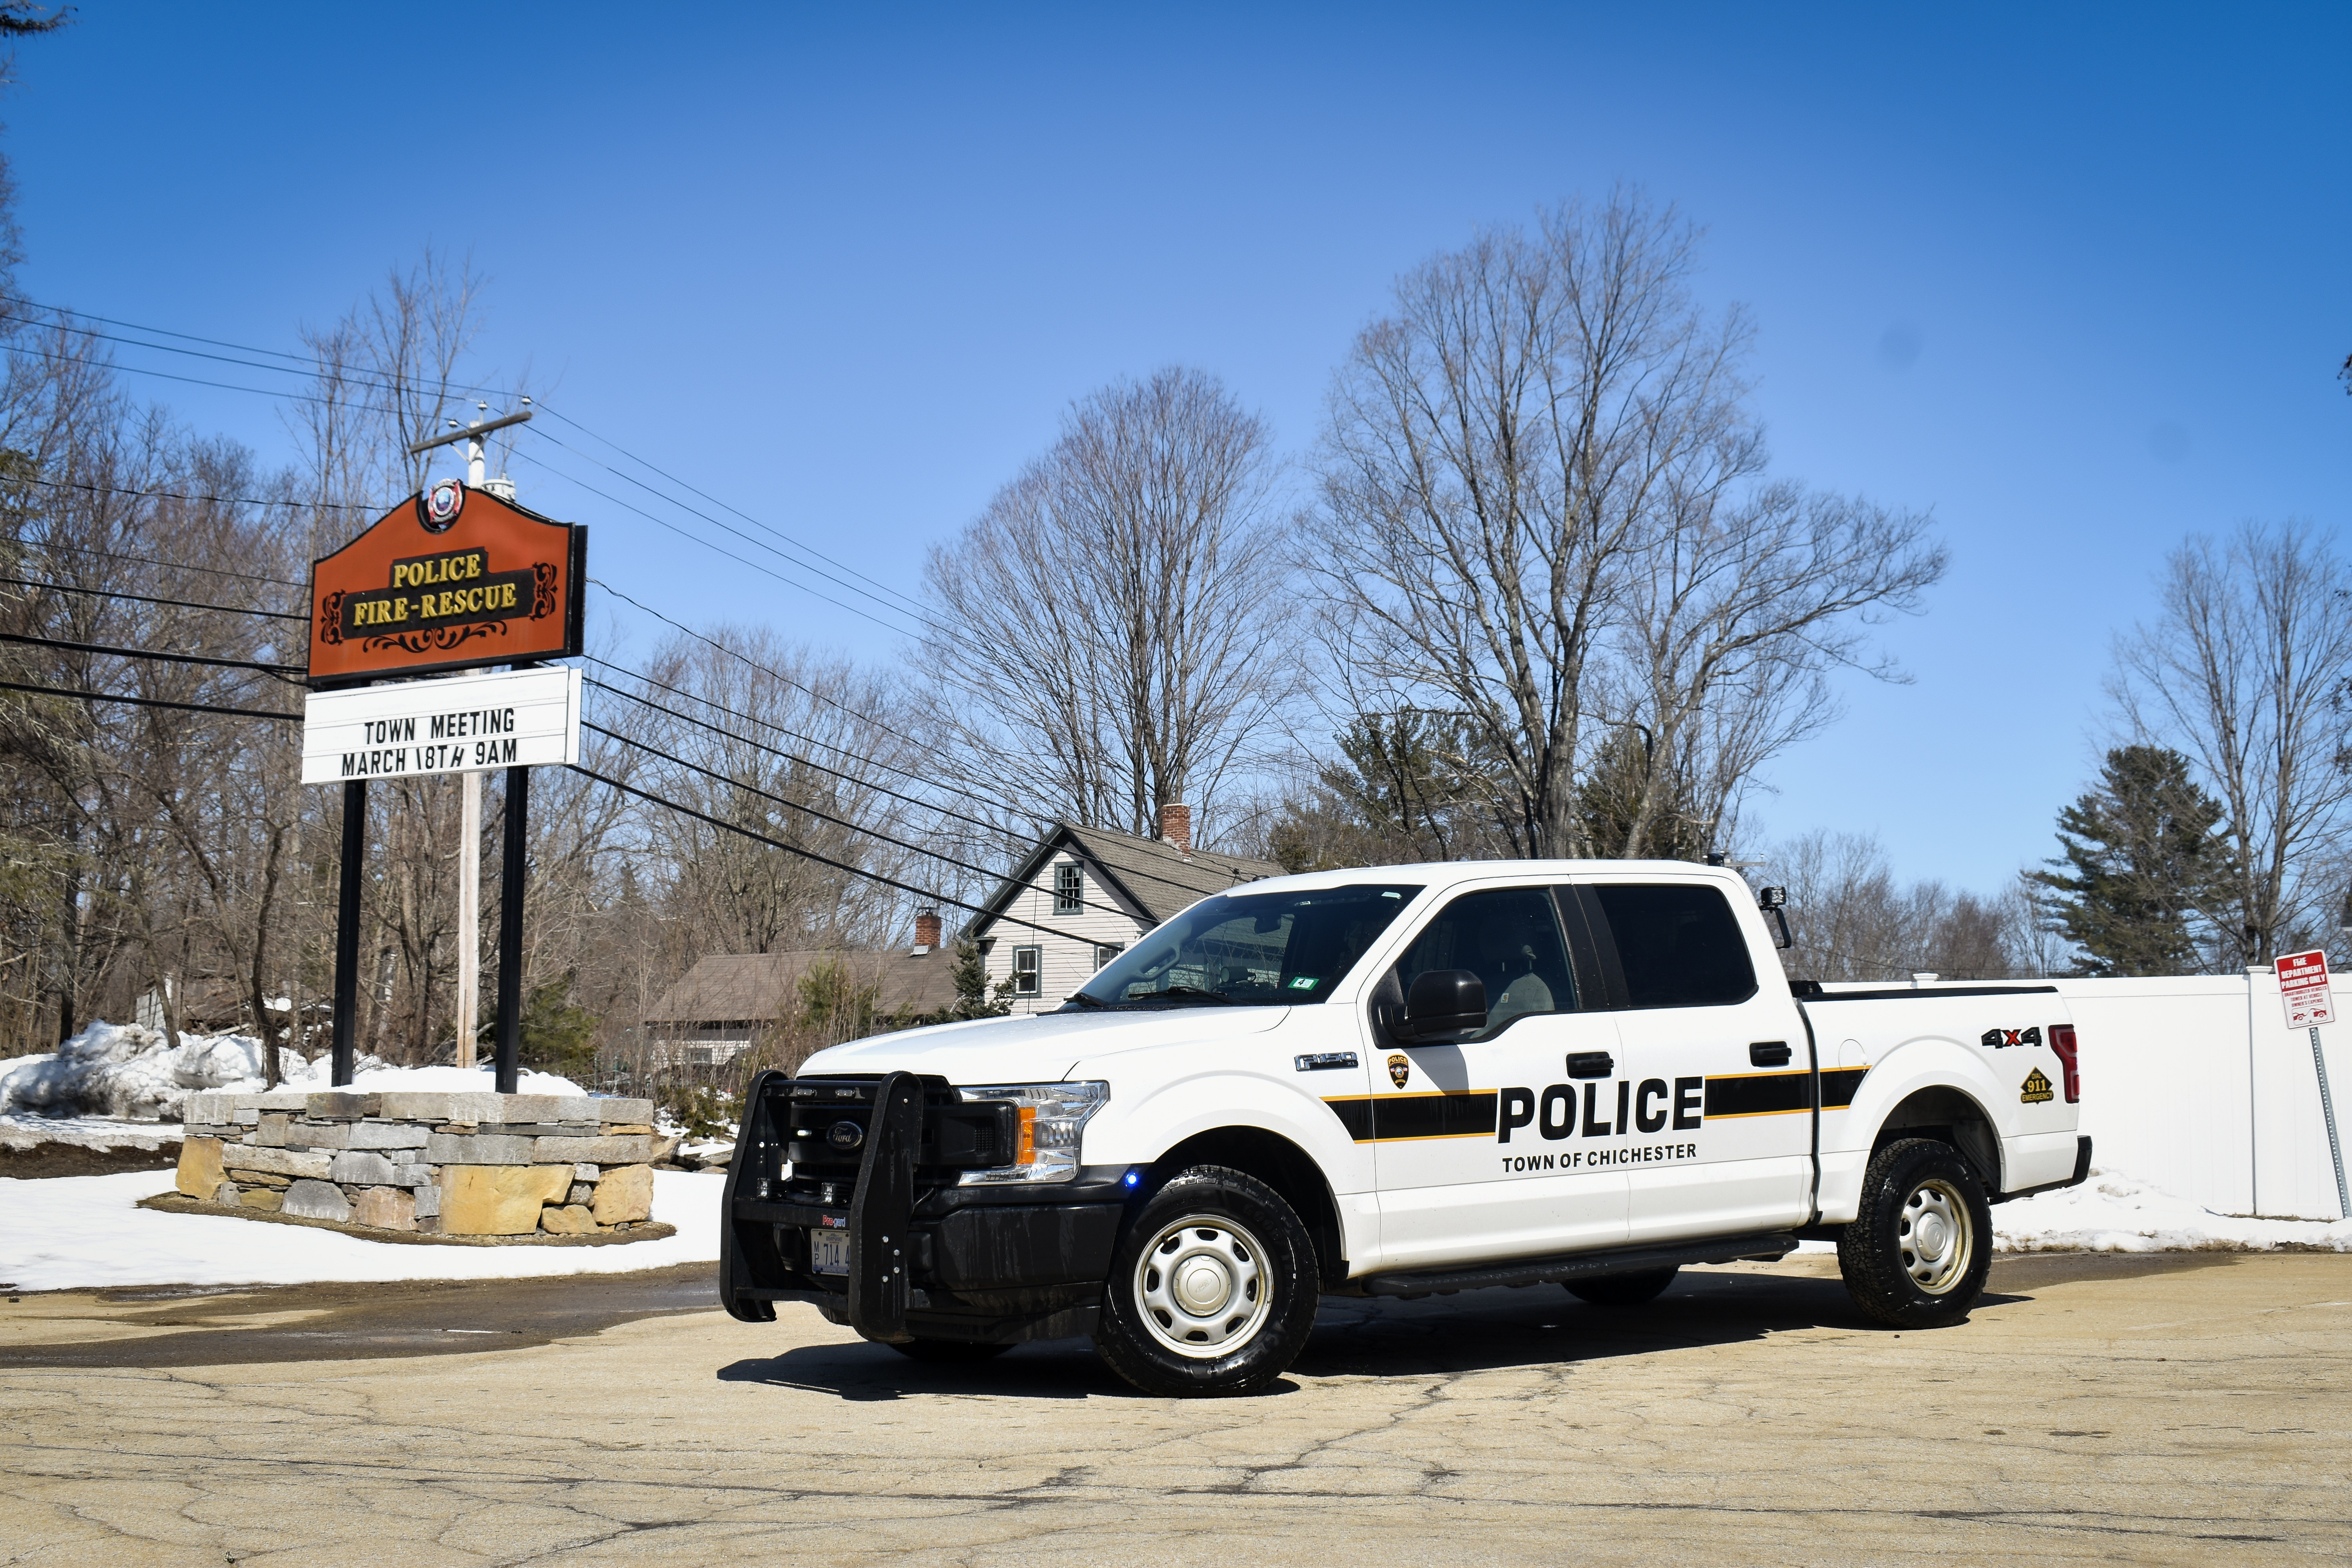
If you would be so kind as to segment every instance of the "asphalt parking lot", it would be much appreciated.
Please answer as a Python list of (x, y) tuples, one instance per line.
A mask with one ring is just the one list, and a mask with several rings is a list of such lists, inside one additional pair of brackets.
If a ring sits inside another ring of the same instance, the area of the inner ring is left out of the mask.
[(1549, 1287), (1397, 1303), (1333, 1302), (1294, 1374), (1259, 1399), (1170, 1404), (1132, 1395), (1076, 1341), (1025, 1346), (979, 1368), (921, 1366), (790, 1308), (777, 1325), (739, 1325), (711, 1309), (705, 1270), (576, 1281), (27, 1296), (0, 1308), (0, 1562), (15, 1563), (721, 1563), (783, 1554), (802, 1563), (1165, 1563), (1243, 1552), (1251, 1563), (1628, 1561), (1675, 1563), (2090, 1561), (2206, 1563), (2343, 1557), (2352, 1535), (2352, 1257), (2195, 1254), (2141, 1258), (2058, 1255), (2001, 1260), (1986, 1303), (1959, 1329), (1898, 1334), (1864, 1325), (1821, 1257), (1689, 1272), (1659, 1303), (1627, 1312), (1590, 1308)]

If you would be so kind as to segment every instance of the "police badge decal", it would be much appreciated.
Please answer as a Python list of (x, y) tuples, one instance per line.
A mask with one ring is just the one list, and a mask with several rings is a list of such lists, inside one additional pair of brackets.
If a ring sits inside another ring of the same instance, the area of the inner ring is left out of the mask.
[(438, 533), (446, 531), (456, 521), (464, 506), (466, 488), (457, 480), (445, 479), (419, 494), (417, 502), (421, 525), (429, 532)]
[(1393, 1085), (1401, 1089), (1406, 1086), (1411, 1069), (1410, 1060), (1401, 1053), (1387, 1058), (1387, 1068)]

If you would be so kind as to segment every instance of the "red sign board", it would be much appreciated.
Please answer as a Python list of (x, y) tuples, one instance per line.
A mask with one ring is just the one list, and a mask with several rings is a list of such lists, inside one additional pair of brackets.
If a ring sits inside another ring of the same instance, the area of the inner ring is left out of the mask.
[(313, 563), (309, 674), (314, 687), (349, 685), (374, 677), (412, 675), (573, 656), (581, 652), (584, 606), (586, 528), (553, 521), (489, 492), (448, 480), (418, 494), (383, 515), (346, 546)]
[(2332, 995), (2324, 952), (2315, 951), (2282, 956), (2275, 961), (2275, 971), (2289, 1028), (2303, 1028), (2333, 1023)]

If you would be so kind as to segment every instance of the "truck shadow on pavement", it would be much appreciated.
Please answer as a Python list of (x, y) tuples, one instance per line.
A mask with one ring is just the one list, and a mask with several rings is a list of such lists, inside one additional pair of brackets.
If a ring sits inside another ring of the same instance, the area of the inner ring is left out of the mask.
[[(1415, 1377), (1574, 1363), (1677, 1350), (1758, 1342), (1776, 1332), (1823, 1329), (1871, 1335), (1890, 1332), (1856, 1311), (1836, 1276), (1688, 1270), (1659, 1299), (1634, 1309), (1585, 1304), (1557, 1285), (1489, 1290), (1413, 1300), (1326, 1298), (1314, 1333), (1291, 1371), (1302, 1378)], [(1021, 1344), (993, 1361), (951, 1366), (915, 1362), (883, 1345), (855, 1342), (798, 1347), (773, 1358), (739, 1361), (718, 1371), (719, 1381), (761, 1384), (868, 1403), (916, 1396), (1065, 1399), (1142, 1397), (1111, 1374), (1082, 1339)], [(1979, 1310), (2031, 1302), (2038, 1286), (2222, 1263), (2211, 1255), (2162, 1258), (2064, 1255), (2000, 1260)], [(1284, 1378), (1266, 1392), (1271, 1395), (1297, 1392), (1299, 1384)]]

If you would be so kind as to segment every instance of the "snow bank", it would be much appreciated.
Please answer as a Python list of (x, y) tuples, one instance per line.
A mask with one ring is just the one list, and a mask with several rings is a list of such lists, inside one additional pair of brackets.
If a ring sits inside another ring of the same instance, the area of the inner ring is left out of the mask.
[(2003, 1252), (2075, 1251), (2147, 1252), (2178, 1250), (2267, 1251), (2305, 1250), (2352, 1252), (2352, 1221), (2288, 1220), (2220, 1215), (2162, 1188), (2123, 1173), (2095, 1169), (2084, 1184), (1996, 1206), (1993, 1214), (1997, 1249)]
[(137, 1172), (114, 1175), (24, 1181), (0, 1178), (0, 1282), (23, 1291), (171, 1284), (211, 1285), (509, 1278), (625, 1272), (718, 1259), (723, 1174), (656, 1172), (652, 1218), (676, 1226), (678, 1235), (660, 1240), (593, 1247), (469, 1247), (375, 1242), (321, 1229), (216, 1216), (163, 1213), (136, 1208), (136, 1202), (168, 1187), (168, 1175)]
[[(241, 1035), (204, 1036), (183, 1032), (175, 1051), (157, 1031), (100, 1021), (62, 1044), (58, 1051), (0, 1060), (0, 1122), (16, 1122), (26, 1116), (74, 1117), (101, 1116), (142, 1122), (182, 1120), (188, 1095), (215, 1089), (254, 1093), (264, 1089), (261, 1041)], [(373, 1057), (361, 1058), (352, 1088), (442, 1092), (488, 1089), (491, 1068), (388, 1068)], [(331, 1057), (308, 1061), (298, 1052), (282, 1047), (278, 1055), (284, 1088), (325, 1089), (331, 1087)], [(519, 1085), (520, 1093), (575, 1095), (585, 1092), (566, 1078), (525, 1070)]]

